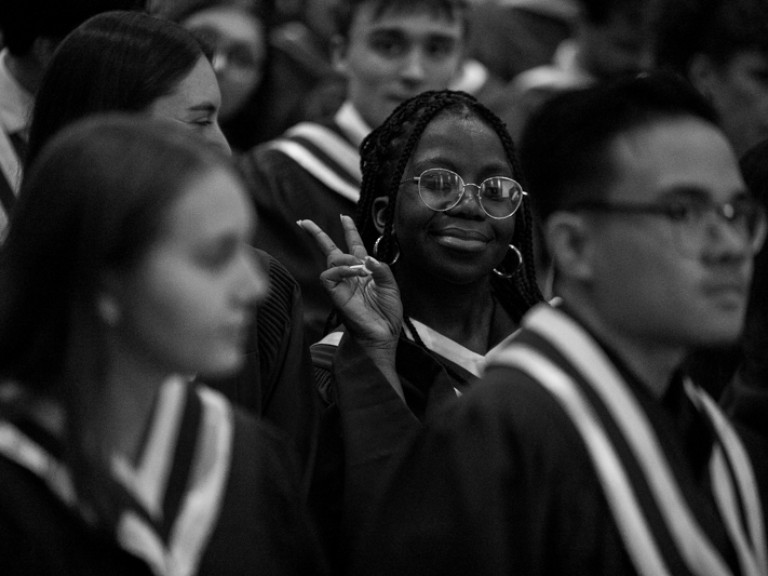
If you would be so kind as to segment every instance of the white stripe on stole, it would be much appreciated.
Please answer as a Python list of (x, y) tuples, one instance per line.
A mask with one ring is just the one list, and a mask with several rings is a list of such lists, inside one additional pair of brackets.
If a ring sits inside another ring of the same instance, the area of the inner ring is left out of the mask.
[(310, 122), (302, 122), (285, 132), (290, 137), (304, 137), (325, 152), (347, 172), (349, 176), (358, 181), (362, 179), (360, 164), (360, 158), (358, 149), (332, 130), (319, 124)]
[(307, 171), (324, 184), (344, 198), (356, 203), (358, 202), (360, 193), (359, 188), (351, 185), (340, 177), (324, 163), (303, 146), (299, 143), (288, 140), (277, 140), (269, 146), (280, 151), (295, 161)]
[(162, 507), (167, 483), (173, 463), (173, 457), (184, 411), (186, 396), (186, 384), (180, 377), (174, 377), (165, 383), (159, 392), (155, 416), (151, 423), (146, 447), (136, 469), (126, 458), (115, 454), (112, 459), (112, 473), (145, 508), (154, 519), (162, 519)]
[(588, 402), (567, 374), (541, 354), (526, 346), (516, 345), (497, 352), (493, 359), (495, 365), (511, 366), (523, 370), (549, 390), (571, 419), (581, 436), (597, 472), (597, 476), (609, 504), (614, 513), (615, 521), (630, 556), (640, 576), (672, 576), (661, 556), (619, 457)]
[(0, 421), (0, 452), (10, 460), (27, 469), (43, 480), (57, 497), (70, 507), (76, 507), (76, 498), (74, 488), (68, 471), (65, 466), (15, 426), (5, 421)]
[(0, 171), (7, 181), (15, 195), (18, 194), (21, 178), (21, 162), (12, 143), (8, 134), (0, 126)]
[[(550, 308), (541, 307), (534, 310), (524, 321), (525, 327), (539, 333), (559, 350), (584, 377), (611, 413), (639, 462), (667, 526), (689, 569), (695, 574), (703, 576), (718, 576), (731, 574), (730, 570), (699, 525), (684, 499), (654, 432), (644, 413), (612, 364), (595, 342), (576, 323), (560, 312)], [(741, 548), (735, 540), (740, 565), (745, 567), (745, 576), (766, 575), (757, 558), (764, 553)], [(758, 501), (754, 489), (749, 487), (749, 481), (740, 481), (739, 486), (745, 501)], [(747, 458), (739, 460), (748, 472), (740, 468), (733, 470), (736, 477), (752, 473)], [(726, 506), (716, 491), (720, 506)], [(618, 516), (623, 512), (620, 508), (613, 511)], [(754, 513), (760, 514), (759, 503)], [(734, 435), (732, 443), (739, 444)], [(763, 537), (758, 535), (757, 540), (764, 541)]]
[[(717, 502), (723, 516), (728, 523), (728, 529), (734, 539), (738, 538), (739, 545), (746, 545), (739, 529), (741, 525), (737, 511), (737, 503), (725, 460), (726, 451), (733, 465), (738, 472), (735, 476), (742, 499), (752, 546), (756, 554), (757, 573), (768, 574), (768, 565), (765, 530), (761, 512), (762, 508), (757, 487), (757, 482), (748, 456), (737, 435), (715, 403), (706, 393), (694, 386), (690, 380), (685, 380), (686, 391), (693, 402), (708, 414), (717, 431), (722, 446), (716, 446), (714, 455), (710, 463), (710, 470), (718, 496)], [(741, 567), (745, 573), (749, 573), (748, 569)]]
[[(181, 504), (180, 511), (172, 526), (167, 547), (149, 524), (135, 512), (127, 511), (120, 519), (117, 531), (118, 539), (123, 547), (146, 561), (156, 574), (163, 576), (189, 576), (196, 573), (210, 537), (216, 525), (224, 498), (226, 485), (231, 463), (233, 430), (233, 415), (227, 402), (215, 392), (200, 387), (199, 393), (202, 414), (188, 487)], [(168, 400), (175, 397), (178, 402), (177, 392), (164, 390), (161, 398)], [(165, 386), (187, 386), (182, 381), (176, 381)], [(140, 470), (135, 477), (149, 477)], [(127, 486), (133, 494), (137, 486)], [(150, 490), (155, 493), (159, 488), (155, 487)]]

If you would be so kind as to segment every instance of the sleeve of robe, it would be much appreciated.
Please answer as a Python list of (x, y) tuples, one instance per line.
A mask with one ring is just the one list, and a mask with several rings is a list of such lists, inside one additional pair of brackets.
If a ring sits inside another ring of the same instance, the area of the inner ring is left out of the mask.
[(396, 473), (375, 513), (371, 526), (362, 536), (349, 574), (438, 576), (470, 574), (480, 576), (552, 576), (559, 574), (634, 574), (611, 518), (585, 452), (571, 423), (547, 393), (520, 372), (493, 369), (474, 389), (433, 416)]
[(263, 251), (256, 251), (269, 275), (270, 284), (267, 299), (258, 306), (247, 344), (245, 365), (237, 375), (223, 379), (202, 379), (205, 383), (223, 393), (236, 404), (280, 429), (294, 444), (299, 455), (303, 469), (309, 469), (316, 454), (317, 434), (321, 408), (315, 389), (310, 360), (303, 333), (301, 292), (295, 280), (279, 261)]

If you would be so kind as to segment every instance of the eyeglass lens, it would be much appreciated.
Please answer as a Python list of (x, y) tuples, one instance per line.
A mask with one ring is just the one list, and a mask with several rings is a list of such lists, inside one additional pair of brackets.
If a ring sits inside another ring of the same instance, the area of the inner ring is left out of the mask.
[(441, 169), (428, 169), (418, 177), (419, 189), (419, 194), (423, 202), (431, 209), (437, 211), (447, 211), (458, 204), (466, 187), (471, 186), (478, 188), (478, 198), (481, 206), (488, 215), (494, 218), (504, 218), (512, 215), (519, 208), (523, 195), (523, 191), (519, 184), (510, 178), (498, 176), (486, 179), (480, 185), (472, 184), (465, 184), (459, 175), (449, 170)]

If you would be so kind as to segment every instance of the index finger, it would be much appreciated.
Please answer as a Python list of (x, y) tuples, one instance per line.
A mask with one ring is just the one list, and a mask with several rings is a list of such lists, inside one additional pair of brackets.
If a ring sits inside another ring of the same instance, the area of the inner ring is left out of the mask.
[(312, 236), (319, 247), (326, 257), (338, 254), (343, 254), (343, 251), (339, 249), (330, 237), (315, 223), (312, 220), (306, 219), (296, 221), (298, 225)]
[(363, 261), (368, 254), (360, 235), (352, 218), (346, 215), (340, 215), (341, 223), (344, 230), (345, 238), (346, 243), (349, 249), (349, 253)]

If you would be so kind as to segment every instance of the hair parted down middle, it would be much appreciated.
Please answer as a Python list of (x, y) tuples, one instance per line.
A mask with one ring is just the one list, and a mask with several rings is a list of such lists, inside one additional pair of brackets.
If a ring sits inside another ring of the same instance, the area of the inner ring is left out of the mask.
[[(406, 165), (414, 152), (424, 131), (431, 121), (443, 113), (462, 114), (469, 112), (488, 124), (499, 136), (515, 177), (525, 189), (525, 183), (513, 142), (504, 124), (496, 115), (470, 95), (463, 92), (444, 90), (425, 92), (400, 104), (382, 125), (369, 134), (361, 146), (362, 186), (356, 222), (367, 250), (372, 253), (374, 243), (379, 235), (373, 220), (372, 209), (375, 198), (386, 197), (389, 201), (385, 215), (385, 227), (378, 249), (378, 256), (382, 261), (389, 262), (398, 249), (392, 230), (396, 203)], [(536, 282), (532, 239), (533, 221), (528, 202), (524, 200), (515, 216), (516, 223), (512, 241), (522, 253), (524, 263), (512, 278), (504, 278), (492, 273), (492, 286), (500, 302), (515, 320), (519, 320), (529, 308), (543, 299)], [(519, 263), (515, 253), (508, 253), (500, 268), (514, 270)]]

